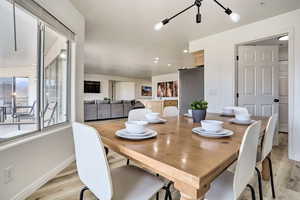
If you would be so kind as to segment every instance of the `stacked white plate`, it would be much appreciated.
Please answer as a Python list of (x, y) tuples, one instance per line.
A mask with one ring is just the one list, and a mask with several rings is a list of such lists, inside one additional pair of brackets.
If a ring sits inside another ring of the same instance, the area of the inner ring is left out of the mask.
[(233, 118), (229, 120), (231, 123), (242, 125), (249, 125), (253, 123), (254, 122), (256, 121), (254, 120), (249, 119), (251, 120), (239, 120), (235, 118)]
[(210, 131), (206, 130), (201, 127), (197, 127), (192, 129), (193, 132), (202, 136), (212, 138), (220, 138), (232, 136), (234, 133), (234, 132), (230, 130), (224, 129), (221, 130), (216, 132), (212, 131)]
[(119, 137), (126, 139), (135, 140), (142, 140), (152, 138), (157, 136), (157, 132), (153, 130), (149, 129), (145, 129), (145, 132), (141, 133), (131, 133), (126, 130), (128, 129), (120, 129), (122, 130), (118, 130), (115, 134)]
[(165, 123), (168, 121), (166, 119), (158, 118), (159, 119), (155, 119), (147, 120), (147, 122), (153, 124), (158, 124)]
[(185, 117), (192, 118), (192, 115), (188, 113), (184, 114)]

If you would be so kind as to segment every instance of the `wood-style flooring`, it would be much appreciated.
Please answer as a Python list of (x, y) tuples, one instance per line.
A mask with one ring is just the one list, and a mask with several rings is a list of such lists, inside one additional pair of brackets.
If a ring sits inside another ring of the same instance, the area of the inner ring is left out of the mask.
[[(287, 152), (288, 152), (288, 134), (280, 134), (279, 146), (273, 148), (272, 156), (275, 178), (275, 184), (277, 196), (276, 200), (300, 200), (300, 163), (288, 160)], [(46, 184), (29, 197), (27, 200), (75, 200), (79, 199), (79, 192), (83, 186), (77, 174), (75, 161), (74, 162)], [(110, 152), (108, 158), (111, 168), (119, 167), (126, 164), (126, 159), (116, 153)], [(263, 185), (265, 200), (271, 200), (270, 182), (264, 182)], [(246, 189), (239, 200), (250, 200), (250, 192)], [(85, 192), (85, 200), (96, 200), (95, 196), (89, 192)], [(179, 192), (172, 188), (173, 200), (179, 200), (180, 198)], [(253, 177), (252, 185), (254, 185), (258, 196), (256, 177)], [(164, 199), (164, 193), (162, 190), (160, 197), (160, 199)], [(155, 200), (154, 196), (151, 200)]]

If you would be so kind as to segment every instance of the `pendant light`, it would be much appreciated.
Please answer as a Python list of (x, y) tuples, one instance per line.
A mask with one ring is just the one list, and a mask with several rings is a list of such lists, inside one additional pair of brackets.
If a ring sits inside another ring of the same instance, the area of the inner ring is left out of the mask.
[[(170, 21), (175, 18), (179, 15), (185, 12), (195, 6), (197, 7), (196, 22), (197, 23), (201, 23), (201, 17), (202, 19), (200, 12), (200, 8), (202, 4), (203, 0), (195, 0), (194, 4), (186, 8), (173, 16), (169, 18), (167, 18), (156, 24), (154, 27), (155, 30), (158, 31), (165, 25), (169, 23), (169, 21)], [(227, 8), (221, 4), (221, 3), (216, 0), (213, 1), (222, 8), (223, 8), (226, 14), (229, 15), (230, 19), (234, 22), (236, 23), (239, 22), (240, 18), (240, 15), (236, 13), (232, 12), (232, 10), (228, 8)]]

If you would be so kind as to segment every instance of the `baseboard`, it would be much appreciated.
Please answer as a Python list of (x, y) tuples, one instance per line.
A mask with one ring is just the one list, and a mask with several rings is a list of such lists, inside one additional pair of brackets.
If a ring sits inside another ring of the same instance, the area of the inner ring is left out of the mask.
[(53, 178), (60, 172), (72, 163), (75, 159), (75, 155), (73, 155), (71, 156), (56, 167), (51, 170), (43, 176), (38, 179), (31, 184), (26, 187), (20, 192), (14, 196), (11, 200), (23, 200), (30, 196), (32, 194), (38, 189), (45, 184), (50, 180)]

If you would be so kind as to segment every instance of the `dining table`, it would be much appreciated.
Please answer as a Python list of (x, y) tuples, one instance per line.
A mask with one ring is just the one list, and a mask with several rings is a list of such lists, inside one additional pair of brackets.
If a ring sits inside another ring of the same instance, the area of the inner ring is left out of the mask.
[[(194, 123), (193, 119), (182, 115), (174, 117), (165, 117), (167, 123), (157, 124), (148, 124), (147, 128), (154, 130), (158, 133), (155, 138), (137, 141), (122, 139), (115, 135), (116, 131), (125, 128), (126, 119), (110, 121), (100, 123), (94, 122), (87, 124), (95, 128), (98, 132), (106, 148), (110, 149), (124, 156), (138, 164), (140, 166), (173, 182), (176, 189), (180, 192), (180, 200), (203, 200), (213, 181), (223, 172), (237, 160), (241, 143), (245, 132), (249, 125), (239, 125), (228, 121), (232, 118), (215, 113), (207, 113), (206, 119), (211, 120), (218, 120), (224, 122), (224, 128), (234, 132), (233, 136), (221, 138), (210, 138), (204, 137), (192, 132), (193, 128), (201, 126), (199, 123)], [(261, 120), (261, 139), (264, 135), (268, 121), (268, 117), (252, 117), (252, 120)], [(268, 167), (265, 161), (263, 163), (263, 175), (264, 179), (268, 179)], [(258, 151), (254, 148), (253, 151)]]

